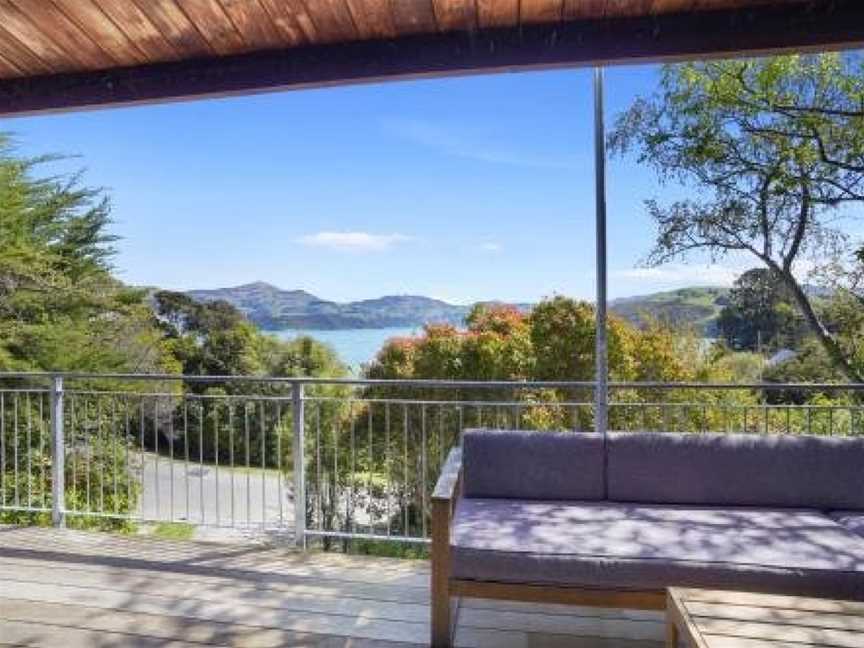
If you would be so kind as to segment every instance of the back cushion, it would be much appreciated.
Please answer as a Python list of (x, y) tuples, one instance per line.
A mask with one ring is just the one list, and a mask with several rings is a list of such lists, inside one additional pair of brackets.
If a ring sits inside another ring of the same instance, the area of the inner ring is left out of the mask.
[(475, 429), (463, 432), (463, 485), (465, 497), (488, 498), (577, 500), (599, 500), (604, 498), (604, 441), (602, 435), (583, 433), (557, 433), (541, 431), (510, 431)]
[(610, 433), (608, 440), (608, 495), (611, 500), (624, 502), (785, 507), (829, 509), (864, 509), (864, 438), (721, 434), (634, 433)]

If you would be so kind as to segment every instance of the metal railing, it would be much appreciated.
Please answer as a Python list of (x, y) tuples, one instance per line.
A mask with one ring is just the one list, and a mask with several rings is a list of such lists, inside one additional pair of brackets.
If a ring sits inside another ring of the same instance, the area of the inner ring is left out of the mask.
[[(45, 516), (58, 526), (72, 520), (108, 525), (135, 522), (173, 522), (267, 534), (292, 534), (299, 545), (314, 540), (328, 544), (364, 539), (426, 543), (429, 533), (430, 495), (443, 460), (467, 427), (588, 431), (594, 427), (593, 382), (507, 382), (167, 376), (112, 374), (0, 374), (0, 517)], [(864, 435), (864, 385), (810, 384), (611, 383), (608, 410), (609, 429), (701, 432)]]

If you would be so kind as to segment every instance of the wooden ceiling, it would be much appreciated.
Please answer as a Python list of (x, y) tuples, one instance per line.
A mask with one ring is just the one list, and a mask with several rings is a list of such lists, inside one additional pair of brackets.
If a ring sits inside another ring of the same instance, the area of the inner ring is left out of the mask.
[(864, 0), (0, 0), (0, 115), (225, 93), (419, 75), (590, 63), (597, 60), (612, 61), (791, 47), (846, 46), (864, 42)]

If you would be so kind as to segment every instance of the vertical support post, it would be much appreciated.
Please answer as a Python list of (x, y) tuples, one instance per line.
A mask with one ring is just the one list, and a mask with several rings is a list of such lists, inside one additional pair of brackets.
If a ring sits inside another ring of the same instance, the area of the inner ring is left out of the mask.
[(52, 440), (52, 522), (54, 526), (60, 528), (65, 526), (65, 453), (64, 430), (64, 382), (62, 376), (53, 376), (51, 390), (51, 418)]
[(292, 385), (293, 446), (293, 476), (295, 519), (295, 543), (300, 549), (305, 549), (306, 511), (305, 476), (305, 412), (304, 383), (295, 381)]
[(594, 70), (594, 115), (595, 137), (595, 195), (596, 217), (596, 312), (595, 369), (596, 376), (595, 391), (595, 432), (606, 434), (608, 426), (608, 360), (607, 337), (607, 250), (606, 227), (606, 157), (603, 85), (603, 69), (597, 66)]

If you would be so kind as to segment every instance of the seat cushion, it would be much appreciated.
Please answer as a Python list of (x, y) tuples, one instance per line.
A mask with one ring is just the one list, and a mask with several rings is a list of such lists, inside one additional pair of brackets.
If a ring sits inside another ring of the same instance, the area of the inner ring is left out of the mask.
[(819, 512), (806, 510), (734, 508), (727, 509), (686, 506), (630, 505), (595, 502), (544, 502), (517, 500), (463, 499), (457, 504), (452, 537), (452, 576), (463, 579), (542, 584), (556, 584), (592, 588), (659, 590), (669, 586), (707, 587), (864, 600), (864, 540)]
[(604, 439), (602, 435), (590, 433), (565, 433), (504, 430), (471, 429), (465, 431), (463, 437), (463, 474), (464, 494), (469, 497), (578, 500), (602, 500), (605, 494), (604, 463)]
[(833, 511), (829, 513), (829, 517), (845, 528), (857, 535), (864, 537), (864, 511)]
[(864, 509), (864, 438), (772, 435), (645, 433), (610, 433), (608, 440), (608, 499), (617, 502), (806, 508), (825, 510)]

